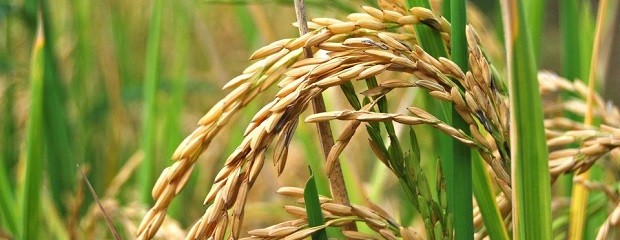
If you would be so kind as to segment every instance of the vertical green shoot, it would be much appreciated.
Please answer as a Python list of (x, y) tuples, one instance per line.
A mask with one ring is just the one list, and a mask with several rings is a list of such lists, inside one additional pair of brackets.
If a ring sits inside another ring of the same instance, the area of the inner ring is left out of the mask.
[[(471, 152), (470, 148), (457, 141), (453, 141), (452, 147), (453, 159), (453, 169), (458, 169), (459, 173), (453, 172), (453, 184), (458, 183), (458, 187), (454, 186), (453, 191), (454, 204), (453, 207), (454, 217), (455, 239), (459, 240), (464, 239), (473, 239), (474, 232), (473, 228), (472, 191), (472, 169)], [(465, 32), (466, 18), (466, 5), (465, 0), (451, 0), (450, 5), (451, 29), (451, 59), (460, 67), (463, 72), (466, 72), (468, 67), (468, 52)], [(459, 115), (453, 107), (452, 110), (452, 123), (458, 129), (468, 130), (469, 126)]]
[(162, 0), (154, 0), (147, 42), (147, 46), (145, 73), (143, 99), (143, 128), (141, 138), (142, 149), (144, 157), (140, 171), (140, 181), (141, 195), (143, 202), (151, 202), (151, 189), (154, 184), (155, 158), (154, 156), (155, 152), (156, 122), (155, 124), (157, 99), (156, 96), (158, 87), (159, 73), (159, 52), (161, 28)]
[(25, 177), (21, 198), (19, 202), (21, 203), (21, 227), (18, 234), (18, 239), (33, 240), (38, 238), (41, 208), (40, 196), (43, 172), (44, 158), (43, 136), (44, 130), (43, 122), (44, 89), (44, 72), (45, 64), (44, 53), (45, 41), (41, 25), (39, 26), (35, 40), (32, 53), (30, 75), (30, 100), (29, 119), (27, 131)]
[(534, 56), (530, 42), (528, 23), (524, 17), (524, 2), (515, 0), (504, 0), (502, 8), (505, 17), (504, 22), (507, 56), (509, 71), (511, 141), (513, 220), (513, 239), (551, 239), (551, 200), (550, 179), (547, 156), (547, 147), (544, 133), (542, 107), (537, 78)]

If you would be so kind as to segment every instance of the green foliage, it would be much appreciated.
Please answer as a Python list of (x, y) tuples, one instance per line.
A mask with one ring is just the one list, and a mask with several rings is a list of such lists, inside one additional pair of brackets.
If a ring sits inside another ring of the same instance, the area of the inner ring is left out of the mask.
[(154, 184), (155, 178), (154, 176), (156, 168), (155, 148), (156, 126), (157, 91), (159, 80), (159, 63), (162, 16), (162, 0), (154, 0), (153, 9), (149, 30), (147, 46), (147, 52), (145, 70), (144, 92), (143, 95), (144, 100), (143, 115), (142, 113), (144, 123), (142, 133), (142, 150), (144, 154), (144, 158), (141, 167), (140, 175), (142, 190), (142, 201), (147, 202), (151, 202), (151, 188)]
[(40, 28), (34, 43), (32, 60), (30, 69), (31, 97), (27, 135), (26, 154), (26, 166), (23, 189), (21, 191), (20, 201), (21, 205), (21, 225), (17, 233), (20, 239), (38, 239), (41, 213), (41, 204), (40, 199), (44, 165), (44, 149), (43, 145), (44, 137), (44, 103), (45, 49), (45, 39)]
[[(308, 217), (308, 221), (309, 227), (315, 227), (320, 226), (324, 224), (321, 207), (319, 200), (319, 197), (315, 180), (311, 170), (310, 169), (311, 175), (306, 184), (304, 190), (304, 201)], [(327, 240), (327, 235), (325, 229), (322, 229), (317, 231), (312, 234), (312, 240)]]
[(536, 66), (530, 41), (528, 23), (524, 17), (523, 1), (507, 7), (512, 17), (508, 22), (510, 27), (505, 27), (506, 31), (510, 31), (510, 46), (508, 58), (510, 73), (510, 99), (512, 131), (511, 135), (512, 185), (512, 198), (515, 202), (513, 210), (515, 229), (513, 233), (513, 239), (551, 239), (551, 193), (549, 184), (550, 180), (547, 156), (547, 147), (544, 132), (541, 99), (536, 74)]
[[(473, 227), (472, 190), (472, 161), (470, 148), (459, 142), (453, 140), (453, 169), (455, 169), (453, 173), (453, 180), (454, 187), (452, 193), (454, 205), (453, 204), (455, 235), (455, 239), (473, 239), (474, 231)], [(463, 0), (451, 0), (450, 5), (451, 31), (451, 59), (460, 67), (463, 72), (467, 72), (468, 58), (469, 52), (467, 48), (467, 42), (465, 32), (465, 26), (467, 21), (466, 12), (466, 2)], [(467, 134), (469, 126), (459, 115), (453, 107), (452, 109), (452, 122), (457, 129), (464, 129)], [(458, 173), (455, 172), (458, 168)]]

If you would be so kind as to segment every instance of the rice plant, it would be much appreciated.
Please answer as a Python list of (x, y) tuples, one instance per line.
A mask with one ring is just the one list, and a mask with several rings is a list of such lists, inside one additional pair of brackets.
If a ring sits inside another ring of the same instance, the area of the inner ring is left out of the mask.
[(0, 239), (40, 239), (48, 235), (56, 239), (112, 238), (163, 239), (585, 239), (616, 239), (620, 214), (617, 173), (620, 156), (620, 109), (597, 92), (597, 84), (616, 80), (602, 78), (597, 67), (606, 64), (599, 56), (613, 44), (608, 35), (618, 10), (618, 1), (600, 1), (596, 12), (589, 1), (572, 0), (560, 2), (564, 71), (560, 74), (540, 67), (546, 54), (543, 38), (546, 1), (494, 0), (500, 21), (493, 21), (472, 2), (457, 0), (300, 1), (182, 0), (177, 3), (162, 1), (60, 1), (59, 6), (45, 0), (0, 3), (0, 31), (6, 32), (2, 48), (1, 100), (3, 107), (0, 165)]

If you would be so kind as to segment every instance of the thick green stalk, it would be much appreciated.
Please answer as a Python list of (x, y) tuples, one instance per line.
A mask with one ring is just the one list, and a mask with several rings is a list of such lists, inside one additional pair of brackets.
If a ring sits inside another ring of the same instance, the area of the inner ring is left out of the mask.
[[(455, 239), (459, 240), (464, 239), (473, 239), (474, 232), (473, 228), (472, 191), (472, 167), (471, 152), (470, 148), (457, 141), (453, 141), (453, 169), (458, 169), (458, 174), (453, 171), (453, 184), (458, 183), (458, 187), (454, 186), (453, 191), (454, 204), (453, 207), (455, 235)], [(451, 59), (460, 67), (463, 72), (466, 72), (468, 68), (468, 52), (465, 32), (466, 18), (466, 5), (465, 0), (453, 0), (450, 2), (451, 22)], [(468, 124), (462, 119), (456, 110), (452, 107), (452, 124), (458, 129), (462, 129), (467, 133), (469, 128)]]
[(155, 158), (155, 145), (156, 125), (155, 121), (157, 100), (156, 97), (159, 79), (159, 63), (161, 26), (162, 0), (154, 0), (147, 42), (147, 47), (143, 99), (143, 128), (141, 137), (142, 149), (144, 157), (140, 171), (140, 181), (141, 195), (143, 202), (151, 202), (151, 189), (154, 184)]
[(509, 72), (511, 140), (512, 179), (513, 221), (513, 239), (540, 239), (544, 240), (551, 239), (551, 200), (550, 179), (547, 156), (547, 148), (543, 123), (542, 107), (533, 52), (530, 42), (528, 23), (524, 17), (524, 2), (515, 0), (504, 0), (502, 8), (504, 15), (504, 25)]
[(45, 61), (44, 48), (45, 42), (41, 26), (40, 26), (35, 39), (31, 58), (30, 81), (30, 100), (29, 119), (27, 131), (26, 153), (25, 174), (23, 189), (20, 201), (21, 205), (21, 225), (17, 235), (19, 239), (31, 240), (38, 239), (40, 228), (40, 212), (41, 205), (40, 198), (42, 179), (44, 172), (44, 147), (43, 143), (44, 133), (44, 83)]

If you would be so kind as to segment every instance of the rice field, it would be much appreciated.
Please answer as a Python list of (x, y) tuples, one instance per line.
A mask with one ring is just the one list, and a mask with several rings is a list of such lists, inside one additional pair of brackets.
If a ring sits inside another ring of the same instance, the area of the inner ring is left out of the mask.
[(617, 182), (620, 169), (620, 111), (613, 90), (619, 76), (615, 74), (618, 1), (451, 0), (447, 1), (410, 0), (258, 1), (243, 0), (33, 1), (0, 1), (0, 191), (0, 239), (472, 239), (616, 239), (620, 233), (620, 195)]

